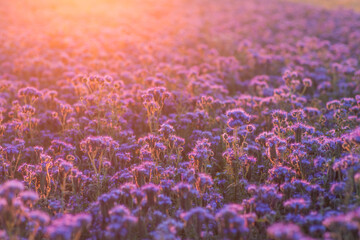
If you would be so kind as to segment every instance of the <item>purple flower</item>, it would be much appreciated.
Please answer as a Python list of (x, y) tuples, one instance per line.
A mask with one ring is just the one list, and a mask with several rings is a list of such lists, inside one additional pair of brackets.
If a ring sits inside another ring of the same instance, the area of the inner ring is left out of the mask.
[(242, 214), (244, 210), (243, 209), (240, 205), (235, 204), (231, 204), (229, 205), (225, 205), (216, 215), (216, 220), (218, 224), (220, 235), (222, 238), (233, 239), (239, 239), (239, 238), (247, 236), (247, 235), (249, 231), (248, 224), (246, 216)]
[(18, 194), (24, 190), (24, 186), (22, 182), (15, 180), (11, 180), (6, 182), (0, 186), (0, 197), (6, 198), (8, 205), (12, 205), (12, 202)]
[(298, 212), (305, 212), (309, 209), (310, 205), (309, 201), (306, 200), (302, 198), (293, 198), (291, 199), (290, 199), (285, 202), (284, 203), (284, 207), (292, 212), (293, 212), (296, 214)]
[(295, 171), (288, 167), (282, 166), (276, 166), (278, 167), (273, 167), (273, 168), (269, 170), (269, 180), (272, 182), (280, 184), (286, 182), (291, 181), (291, 180), (295, 175)]
[(159, 186), (155, 185), (151, 183), (143, 186), (142, 186), (141, 190), (146, 194), (147, 200), (147, 204), (150, 206), (154, 206), (156, 199), (156, 195), (159, 191), (160, 190)]
[(301, 232), (300, 227), (294, 224), (290, 223), (286, 224), (287, 223), (275, 223), (268, 228), (267, 231), (268, 236), (274, 239), (279, 240), (289, 240), (312, 239), (307, 237)]
[(50, 217), (45, 213), (41, 211), (35, 210), (33, 212), (32, 210), (29, 214), (30, 219), (32, 219), (32, 220), (37, 222), (40, 226), (44, 226), (48, 224), (50, 221)]

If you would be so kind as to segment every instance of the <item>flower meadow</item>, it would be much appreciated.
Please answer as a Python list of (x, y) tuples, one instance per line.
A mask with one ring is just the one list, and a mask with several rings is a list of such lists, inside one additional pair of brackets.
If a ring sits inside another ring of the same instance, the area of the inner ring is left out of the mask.
[(232, 240), (272, 239), (279, 240), (315, 239), (355, 240), (360, 238), (360, 15), (351, 10), (328, 10), (318, 7), (276, 0), (223, 1), (207, 0), (140, 1), (136, 0), (23, 1), (0, 1), (0, 239), (9, 240), (151, 239), (158, 240), (188, 239), (205, 240), (225, 239)]

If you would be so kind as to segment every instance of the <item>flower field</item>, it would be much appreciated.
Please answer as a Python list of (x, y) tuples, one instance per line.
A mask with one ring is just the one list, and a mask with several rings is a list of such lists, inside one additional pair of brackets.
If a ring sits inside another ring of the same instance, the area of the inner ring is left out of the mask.
[(188, 239), (205, 240), (252, 240), (257, 239), (290, 240), (307, 239), (360, 240), (360, 14), (350, 9), (332, 9), (282, 0), (76, 0), (16, 0), (10, 1), (0, 0), (0, 239), (11, 240), (153, 239), (158, 240)]

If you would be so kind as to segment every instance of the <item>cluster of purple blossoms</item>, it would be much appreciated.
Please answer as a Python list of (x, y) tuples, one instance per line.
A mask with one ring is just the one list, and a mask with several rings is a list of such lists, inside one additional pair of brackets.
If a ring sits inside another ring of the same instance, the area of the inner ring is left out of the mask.
[(159, 1), (130, 1), (92, 1), (93, 7), (83, 1), (28, 1), (20, 4), (15, 0), (0, 2), (0, 184), (0, 239), (60, 240), (75, 239), (167, 239), (237, 239), (360, 239), (360, 93), (360, 46), (359, 13), (348, 10), (328, 10), (312, 6), (283, 1), (269, 0), (237, 1), (233, 0)]

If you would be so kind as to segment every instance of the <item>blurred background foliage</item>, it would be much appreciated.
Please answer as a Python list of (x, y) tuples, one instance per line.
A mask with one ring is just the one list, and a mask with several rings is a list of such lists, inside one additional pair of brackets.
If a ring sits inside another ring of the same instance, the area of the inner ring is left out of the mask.
[(360, 11), (360, 0), (286, 0), (289, 1), (301, 3), (304, 3), (322, 6), (328, 8), (345, 8), (352, 9), (358, 11)]

